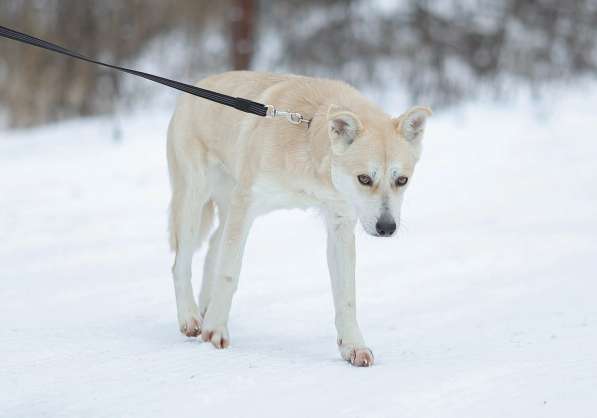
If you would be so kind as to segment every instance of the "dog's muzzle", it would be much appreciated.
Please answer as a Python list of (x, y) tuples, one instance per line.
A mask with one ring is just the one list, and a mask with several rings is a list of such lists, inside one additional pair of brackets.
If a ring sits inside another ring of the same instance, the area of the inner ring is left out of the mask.
[(392, 236), (395, 232), (397, 228), (396, 222), (394, 220), (391, 216), (387, 214), (383, 214), (378, 220), (375, 226), (376, 231), (378, 236), (383, 237), (388, 237)]

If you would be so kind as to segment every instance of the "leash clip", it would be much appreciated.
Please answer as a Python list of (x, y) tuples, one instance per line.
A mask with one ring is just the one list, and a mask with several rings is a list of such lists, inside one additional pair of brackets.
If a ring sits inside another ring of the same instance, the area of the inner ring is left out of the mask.
[(302, 123), (306, 123), (308, 128), (311, 121), (309, 119), (305, 119), (301, 114), (297, 112), (293, 112), (278, 110), (272, 105), (266, 105), (267, 110), (266, 113), (266, 117), (269, 118), (281, 117), (286, 119), (289, 123), (296, 125), (300, 125)]

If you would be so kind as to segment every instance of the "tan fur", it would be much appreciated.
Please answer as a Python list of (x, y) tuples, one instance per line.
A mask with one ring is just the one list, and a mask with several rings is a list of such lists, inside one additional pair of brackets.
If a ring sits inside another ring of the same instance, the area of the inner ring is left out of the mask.
[[(188, 329), (196, 321), (204, 321), (202, 336), (218, 347), (228, 346), (226, 323), (230, 300), (235, 289), (246, 235), (255, 216), (282, 207), (317, 207), (324, 213), (333, 242), (329, 243), (330, 274), (349, 283), (354, 277), (354, 238), (351, 228), (358, 217), (368, 232), (374, 234), (383, 211), (398, 219), (404, 188), (395, 187), (395, 176), (411, 176), (420, 154), (420, 139), (429, 109), (417, 107), (394, 119), (343, 82), (297, 76), (247, 72), (229, 72), (204, 79), (198, 86), (234, 96), (274, 105), (279, 109), (297, 112), (312, 120), (310, 125), (293, 125), (284, 120), (262, 118), (188, 95), (181, 96), (169, 128), (167, 149), (172, 193), (170, 216), (170, 245), (177, 254), (174, 271), (181, 329)], [(219, 226), (211, 238), (198, 308), (188, 295), (190, 291), (190, 258), (212, 228), (214, 206), (218, 206)], [(349, 325), (339, 325), (339, 333), (345, 342), (341, 351), (347, 360), (361, 359), (364, 365), (370, 365), (373, 357), (356, 353), (367, 352), (355, 322), (348, 318)], [(333, 295), (343, 298), (353, 312), (354, 296), (340, 285)], [(370, 172), (376, 183), (365, 189), (356, 182), (357, 175)]]

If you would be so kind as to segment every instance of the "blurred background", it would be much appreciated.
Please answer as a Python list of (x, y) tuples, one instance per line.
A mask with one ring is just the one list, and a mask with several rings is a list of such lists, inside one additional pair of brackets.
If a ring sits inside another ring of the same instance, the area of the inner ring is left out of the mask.
[[(0, 23), (99, 59), (191, 83), (209, 74), (234, 69), (288, 72), (346, 80), (393, 116), (418, 103), (435, 109), (426, 129), (423, 154), (407, 192), (397, 239), (375, 239), (356, 226), (359, 322), (377, 361), (371, 370), (354, 371), (338, 357), (327, 266), (325, 230), (316, 211), (281, 211), (256, 219), (247, 245), (239, 287), (230, 318), (231, 348), (223, 352), (179, 334), (170, 269), (173, 259), (167, 240), (167, 214), (170, 195), (165, 150), (167, 128), (178, 92), (160, 85), (0, 38), (0, 360), (0, 409), (5, 417), (195, 417), (215, 411), (222, 417), (491, 417), (595, 418), (597, 409), (597, 257), (597, 116), (597, 0), (396, 0), (174, 0), (0, 0)], [(205, 253), (204, 248), (195, 255), (194, 286), (198, 290)]]
[[(597, 68), (597, 0), (507, 0), (503, 1), (401, 0), (284, 0), (180, 0), (176, 1), (150, 0), (3, 0), (0, 4), (0, 20), (2, 24), (106, 61), (193, 82), (210, 73), (233, 69), (250, 69), (301, 74), (343, 79), (363, 89), (371, 88), (378, 92), (399, 90), (404, 101), (425, 103), (439, 109), (469, 98), (510, 95), (522, 89), (539, 93), (543, 85), (555, 82), (572, 82), (586, 75), (594, 75)], [(162, 100), (165, 90), (123, 74), (80, 62), (3, 39), (0, 43), (0, 101), (3, 127), (29, 127), (68, 118), (109, 113)]]

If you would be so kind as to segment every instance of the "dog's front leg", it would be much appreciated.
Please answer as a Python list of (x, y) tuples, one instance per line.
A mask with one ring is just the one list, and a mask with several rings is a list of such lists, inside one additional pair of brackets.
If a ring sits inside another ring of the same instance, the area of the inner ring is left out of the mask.
[(366, 346), (356, 319), (355, 274), (355, 244), (354, 229), (356, 221), (342, 216), (331, 214), (326, 217), (328, 237), (327, 242), (327, 248), (328, 266), (330, 274), (335, 308), (335, 323), (338, 336), (337, 341), (341, 356), (355, 366), (372, 366), (374, 358), (371, 350)]
[(249, 195), (239, 192), (233, 192), (222, 232), (216, 263), (214, 282), (210, 299), (205, 316), (202, 328), (202, 340), (211, 342), (216, 348), (226, 348), (229, 344), (227, 325), (233, 296), (237, 288), (239, 275), (247, 236), (254, 217), (251, 212), (251, 200)]

